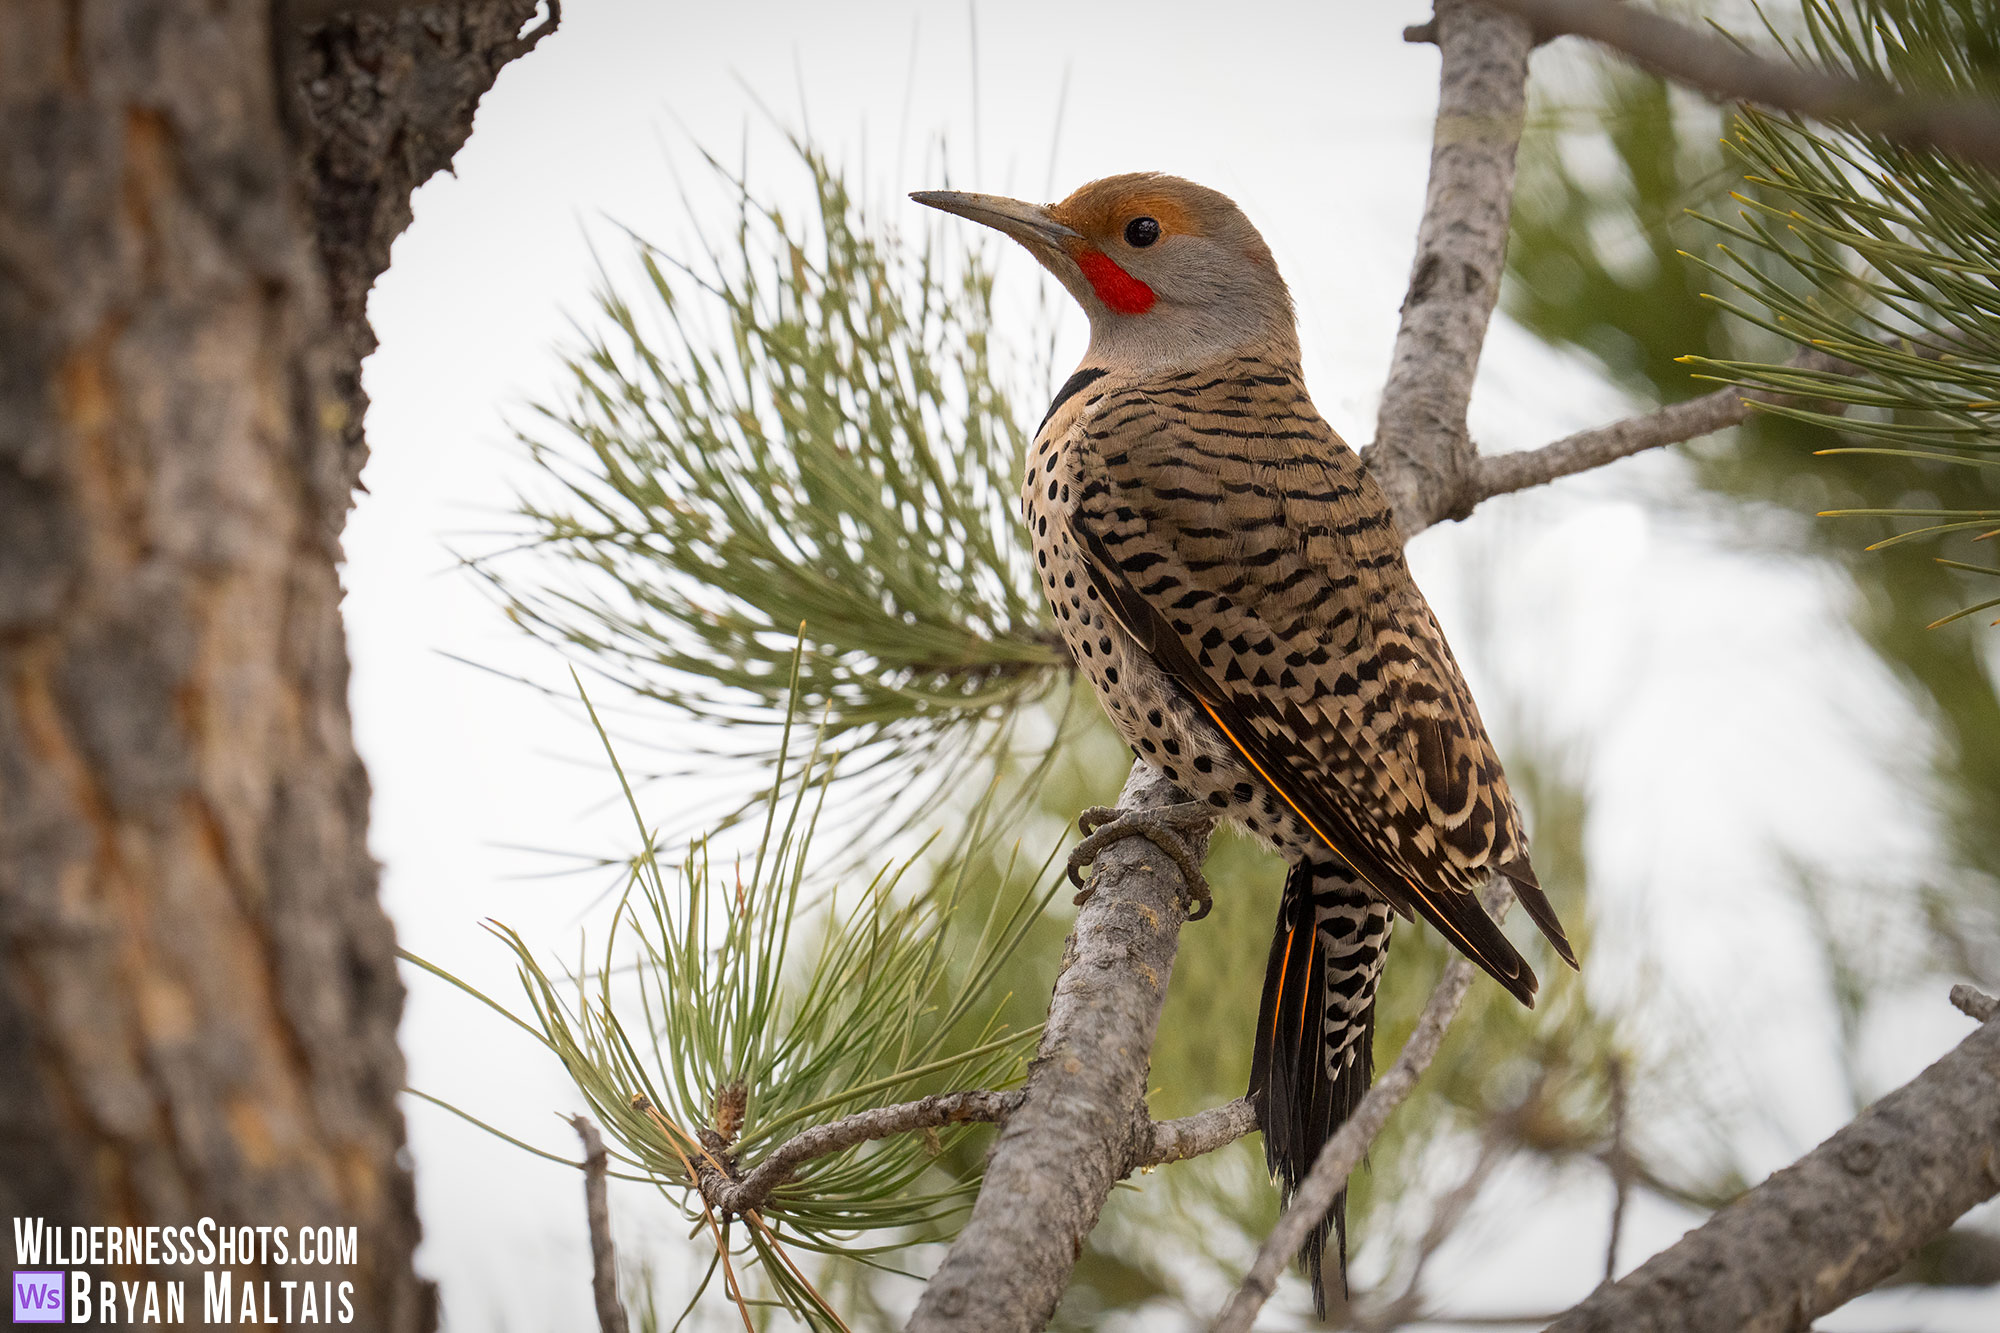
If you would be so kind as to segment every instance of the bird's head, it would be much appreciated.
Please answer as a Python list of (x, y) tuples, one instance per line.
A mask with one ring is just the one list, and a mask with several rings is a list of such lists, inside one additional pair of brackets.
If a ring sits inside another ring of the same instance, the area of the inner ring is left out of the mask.
[(1232, 355), (1256, 354), (1297, 359), (1295, 322), (1289, 293), (1266, 243), (1232, 200), (1218, 192), (1175, 176), (1137, 172), (1087, 183), (1058, 204), (1043, 206), (991, 195), (950, 191), (914, 192), (913, 200), (995, 228), (1021, 243), (1083, 305), (1093, 330), (1088, 364), (1151, 373), (1203, 365)]

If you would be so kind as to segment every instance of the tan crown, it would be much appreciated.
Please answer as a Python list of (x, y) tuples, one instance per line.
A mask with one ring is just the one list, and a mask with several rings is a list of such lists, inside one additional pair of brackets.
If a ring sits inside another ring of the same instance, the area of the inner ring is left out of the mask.
[[(1210, 363), (1235, 355), (1258, 355), (1282, 361), (1297, 361), (1295, 321), (1289, 293), (1266, 243), (1233, 201), (1221, 193), (1182, 178), (1158, 173), (1129, 173), (1087, 183), (1058, 204), (1045, 207), (992, 196), (947, 192), (918, 193), (913, 199), (990, 225), (1021, 242), (1074, 296), (1090, 318), (1092, 338), (1083, 364), (1142, 373), (1160, 373)], [(1108, 305), (1085, 268), (1104, 269), (1092, 256), (1101, 255), (1151, 292), (1153, 300), (1140, 311)], [(1158, 240), (1136, 247), (1125, 238), (1129, 224), (1146, 217), (1159, 223)]]

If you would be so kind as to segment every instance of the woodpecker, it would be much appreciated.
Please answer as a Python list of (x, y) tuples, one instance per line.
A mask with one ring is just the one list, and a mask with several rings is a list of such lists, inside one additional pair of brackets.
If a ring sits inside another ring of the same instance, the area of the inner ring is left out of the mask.
[[(1521, 821), (1499, 761), (1441, 628), (1410, 574), (1392, 510), (1364, 464), (1316, 412), (1303, 383), (1292, 299), (1265, 241), (1227, 196), (1177, 177), (1146, 172), (1098, 179), (1050, 207), (965, 192), (916, 192), (913, 200), (994, 228), (1022, 244), (1076, 299), (1090, 318), (1090, 346), (1042, 420), (1027, 460), (1021, 495), (1038, 574), (1064, 640), (1132, 751), (1193, 797), (1187, 805), (1149, 816), (1087, 810), (1073, 877), (1112, 839), (1142, 834), (1166, 849), (1187, 874), (1191, 920), (1207, 913), (1209, 890), (1183, 836), (1191, 818), (1222, 817), (1263, 841), (1290, 862), (1263, 988), (1251, 1079), (1270, 1168), (1288, 1200), (1326, 1142), (1352, 1112), (1371, 1081), (1374, 997), (1395, 917), (1421, 916), (1530, 1007), (1538, 980), (1475, 896), (1496, 875), (1505, 876), (1536, 924), (1570, 966), (1576, 958), (1531, 866)], [(1323, 1316), (1323, 1252), (1331, 1225), (1345, 1283), (1345, 1193), (1300, 1253)]]

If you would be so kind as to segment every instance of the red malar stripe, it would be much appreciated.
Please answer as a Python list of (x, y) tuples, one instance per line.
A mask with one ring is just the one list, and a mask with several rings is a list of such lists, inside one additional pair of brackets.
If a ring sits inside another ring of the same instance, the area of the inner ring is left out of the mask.
[(1145, 313), (1155, 302), (1155, 294), (1149, 286), (1132, 276), (1107, 255), (1098, 250), (1084, 250), (1076, 257), (1079, 267), (1105, 305), (1117, 313), (1131, 315)]

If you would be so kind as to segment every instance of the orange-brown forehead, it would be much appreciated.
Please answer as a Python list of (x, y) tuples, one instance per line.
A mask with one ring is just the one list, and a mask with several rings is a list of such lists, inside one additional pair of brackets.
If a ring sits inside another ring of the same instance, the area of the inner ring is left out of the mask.
[(1049, 210), (1056, 220), (1089, 237), (1116, 236), (1130, 220), (1143, 216), (1154, 218), (1166, 234), (1199, 234), (1203, 230), (1196, 212), (1170, 193), (1142, 188), (1098, 189), (1088, 185)]

